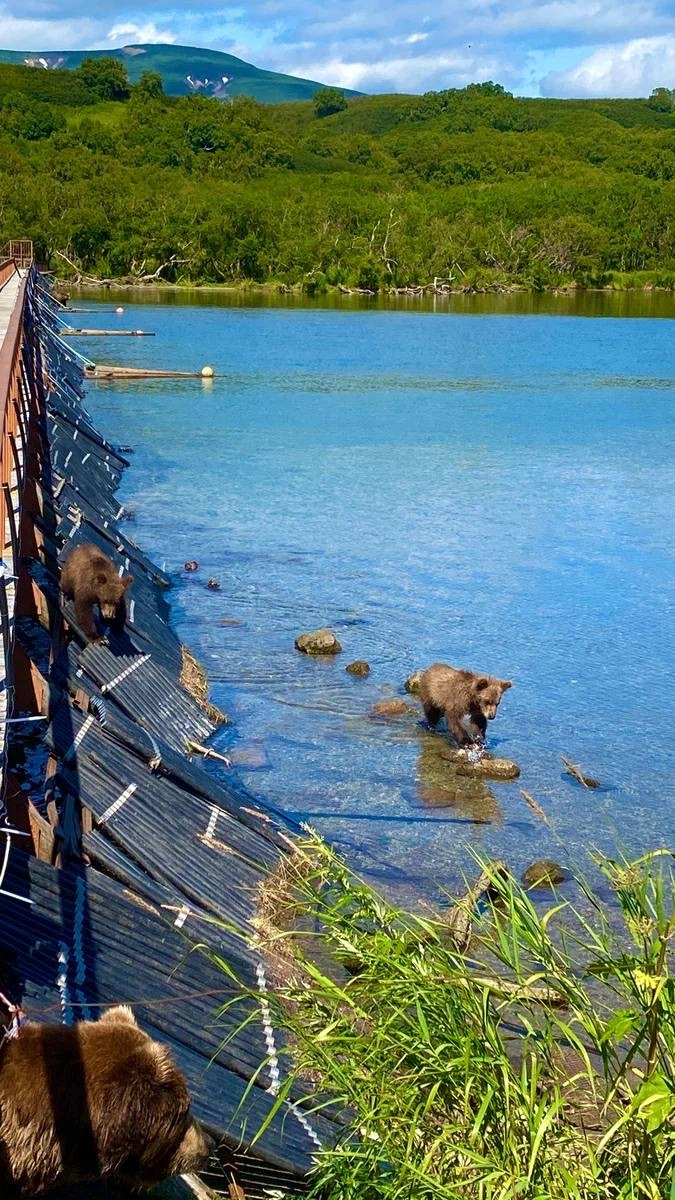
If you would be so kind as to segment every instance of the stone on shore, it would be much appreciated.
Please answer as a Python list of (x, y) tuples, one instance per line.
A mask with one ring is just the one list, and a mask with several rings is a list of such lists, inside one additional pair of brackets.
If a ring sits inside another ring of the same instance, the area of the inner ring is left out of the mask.
[(542, 859), (532, 863), (524, 872), (522, 878), (523, 883), (527, 888), (538, 887), (552, 887), (565, 881), (567, 876), (562, 867), (553, 860)]
[(299, 635), (295, 641), (295, 648), (302, 653), (314, 656), (320, 656), (337, 655), (342, 651), (342, 647), (333, 631), (328, 628), (324, 628)]
[(351, 674), (357, 676), (368, 676), (370, 672), (370, 665), (364, 660), (356, 660), (345, 667), (346, 671)]

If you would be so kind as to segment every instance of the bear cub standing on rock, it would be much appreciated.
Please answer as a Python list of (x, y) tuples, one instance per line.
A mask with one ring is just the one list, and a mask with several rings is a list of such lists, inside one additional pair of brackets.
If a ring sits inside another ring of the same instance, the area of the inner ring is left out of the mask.
[(98, 1022), (83, 1022), (70, 1027), (26, 1023), (16, 1038), (5, 1042), (0, 1051), (0, 1196), (5, 1200), (41, 1195), (55, 1186), (98, 1180), (115, 1180), (135, 1188), (146, 1188), (172, 1176), (205, 1168), (212, 1143), (191, 1115), (188, 1089), (167, 1048), (140, 1029), (130, 1008), (118, 1007), (106, 1011)]
[(94, 615), (94, 605), (98, 606), (102, 621), (109, 624), (115, 633), (123, 632), (127, 614), (126, 603), (126, 592), (134, 579), (130, 576), (120, 576), (113, 562), (95, 544), (83, 543), (75, 548), (68, 557), (63, 567), (61, 577), (61, 589), (65, 596), (73, 600), (76, 620), (83, 633), (91, 640), (102, 640)]
[[(511, 682), (461, 669), (457, 669), (442, 663), (436, 663), (422, 673), (419, 685), (419, 693), (429, 727), (435, 728), (443, 715), (446, 720), (448, 730), (460, 747), (470, 745), (476, 740), (484, 740), (488, 720), (494, 719), (503, 693), (512, 686)], [(462, 725), (465, 717), (469, 717), (469, 731)]]

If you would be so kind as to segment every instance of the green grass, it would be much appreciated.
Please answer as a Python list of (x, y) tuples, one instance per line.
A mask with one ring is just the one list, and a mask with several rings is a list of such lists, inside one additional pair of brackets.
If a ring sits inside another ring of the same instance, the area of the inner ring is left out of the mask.
[[(631, 863), (599, 862), (615, 902), (608, 907), (582, 882), (578, 909), (556, 896), (543, 912), (513, 879), (488, 866), (490, 898), (475, 925), (470, 950), (460, 954), (449, 931), (453, 920), (429, 920), (401, 913), (352, 874), (321, 841), (312, 836), (290, 860), (283, 883), (267, 897), (266, 949), (281, 982), (270, 994), (274, 1024), (287, 1035), (277, 1107), (283, 1110), (292, 1080), (311, 1079), (352, 1119), (339, 1144), (320, 1153), (311, 1195), (328, 1200), (582, 1200), (667, 1200), (675, 1172), (675, 984), (670, 969), (675, 928), (672, 853), (662, 849)], [(283, 932), (301, 916), (304, 934)]]

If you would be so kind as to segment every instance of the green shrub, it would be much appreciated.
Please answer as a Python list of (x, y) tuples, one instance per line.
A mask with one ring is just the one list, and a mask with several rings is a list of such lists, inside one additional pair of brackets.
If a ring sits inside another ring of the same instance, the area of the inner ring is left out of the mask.
[[(310, 1077), (352, 1120), (338, 1144), (319, 1153), (311, 1194), (324, 1200), (516, 1200), (666, 1200), (675, 1168), (675, 982), (669, 968), (675, 931), (672, 855), (663, 849), (632, 863), (599, 862), (617, 904), (607, 905), (582, 882), (578, 908), (557, 897), (544, 913), (512, 878), (485, 864), (491, 899), (475, 926), (470, 952), (460, 953), (450, 933), (463, 927), (456, 917), (433, 920), (403, 914), (357, 879), (319, 839), (311, 838), (291, 860), (290, 877), (268, 907), (278, 927), (278, 912), (303, 913), (302, 928), (320, 931), (311, 936), (267, 930), (267, 950), (278, 955), (286, 982), (269, 995), (275, 1025), (287, 1035), (277, 1106), (283, 1110), (291, 1081)], [(450, 912), (469, 913), (462, 900)]]

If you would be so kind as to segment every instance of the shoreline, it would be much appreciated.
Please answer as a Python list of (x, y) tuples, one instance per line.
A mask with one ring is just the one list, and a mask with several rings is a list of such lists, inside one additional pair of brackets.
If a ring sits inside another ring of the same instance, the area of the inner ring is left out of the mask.
[(133, 280), (126, 277), (105, 280), (83, 279), (76, 281), (66, 277), (54, 277), (56, 290), (71, 289), (78, 294), (100, 291), (142, 291), (150, 294), (160, 292), (189, 293), (193, 292), (238, 295), (248, 294), (316, 298), (362, 297), (383, 300), (397, 300), (403, 298), (421, 299), (520, 295), (525, 296), (648, 295), (652, 293), (675, 296), (675, 277), (671, 286), (646, 282), (641, 285), (622, 286), (615, 283), (593, 286), (574, 283), (537, 287), (518, 282), (478, 286), (453, 287), (430, 284), (409, 285), (396, 288), (382, 288), (377, 290), (341, 285), (325, 285), (320, 288), (311, 288), (304, 284), (286, 284), (282, 282), (259, 283), (254, 281), (227, 284), (192, 282), (174, 282), (159, 280)]

